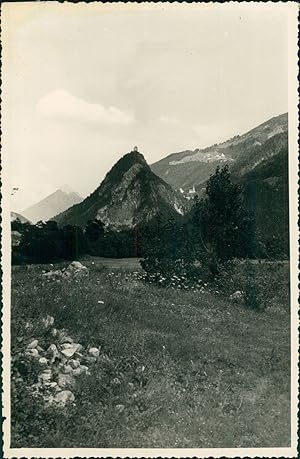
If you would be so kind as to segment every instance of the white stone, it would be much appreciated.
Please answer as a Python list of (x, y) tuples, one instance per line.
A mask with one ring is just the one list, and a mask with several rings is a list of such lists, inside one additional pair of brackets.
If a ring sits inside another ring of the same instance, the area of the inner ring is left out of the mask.
[(75, 376), (76, 377), (82, 375), (80, 374), (84, 374), (89, 375), (90, 373), (88, 367), (84, 365), (81, 365), (81, 366), (73, 370), (73, 376)]
[(55, 395), (54, 400), (54, 402), (62, 406), (64, 406), (69, 402), (73, 402), (75, 399), (75, 397), (73, 393), (69, 390), (65, 390), (60, 392), (59, 392)]
[(64, 277), (79, 276), (84, 275), (84, 276), (89, 274), (89, 269), (85, 266), (80, 263), (81, 262), (75, 261), (74, 261), (64, 270), (63, 275)]
[(43, 372), (38, 375), (38, 377), (39, 381), (46, 382), (50, 381), (52, 376), (52, 372), (51, 369), (47, 369), (49, 370), (44, 370)]
[(100, 353), (98, 348), (93, 347), (91, 348), (90, 348), (88, 352), (89, 352), (89, 355), (93, 357), (98, 358)]
[(48, 364), (48, 360), (44, 357), (40, 357), (39, 360), (39, 364), (42, 366), (46, 366)]
[(29, 349), (25, 351), (25, 356), (35, 358), (39, 358), (39, 353), (37, 349)]
[(57, 336), (58, 330), (55, 328), (54, 327), (51, 331), (51, 335), (54, 337)]
[(75, 344), (71, 345), (71, 343), (68, 347), (61, 350), (61, 353), (65, 356), (69, 358), (71, 358), (76, 352), (79, 348), (80, 345), (79, 344)]
[(72, 386), (74, 383), (75, 382), (73, 376), (69, 374), (60, 374), (58, 377), (58, 385), (62, 388), (66, 388)]
[(50, 361), (52, 364), (59, 355), (58, 349), (57, 348), (55, 344), (51, 344), (47, 350), (48, 355), (50, 356)]
[(88, 270), (88, 268), (78, 261), (74, 261), (69, 265), (69, 269), (71, 267), (78, 270)]
[(32, 349), (37, 347), (38, 345), (38, 340), (36, 339), (34, 340), (27, 345), (27, 349)]
[(75, 368), (73, 371), (73, 376), (77, 377), (78, 376), (82, 374), (83, 373), (81, 367), (77, 367), (79, 368)]
[(42, 321), (45, 328), (48, 328), (54, 324), (54, 318), (52, 316), (48, 315), (47, 314), (46, 318), (43, 318)]
[(75, 359), (71, 359), (70, 358), (69, 363), (73, 369), (75, 369), (79, 367), (80, 365), (80, 364), (79, 360)]
[(60, 392), (63, 390), (57, 383), (55, 387), (54, 385), (54, 392), (57, 392), (55, 393)]
[(66, 365), (62, 368), (64, 374), (69, 374), (73, 372), (73, 369), (71, 365), (68, 364)]
[(57, 382), (53, 381), (49, 382), (47, 382), (46, 381), (45, 386), (50, 389), (56, 390), (57, 386), (58, 386)]
[(78, 376), (84, 373), (81, 367), (79, 367), (73, 370), (73, 376), (77, 377)]
[(82, 367), (80, 367), (83, 372), (85, 373), (89, 373), (89, 368), (87, 366), (83, 365), (80, 366)]

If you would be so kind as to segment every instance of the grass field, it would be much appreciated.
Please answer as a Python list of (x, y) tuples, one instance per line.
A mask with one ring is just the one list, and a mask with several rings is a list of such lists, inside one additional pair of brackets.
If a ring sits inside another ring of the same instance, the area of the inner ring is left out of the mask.
[[(54, 317), (57, 328), (64, 328), (83, 345), (101, 346), (101, 353), (106, 356), (97, 363), (91, 375), (82, 377), (75, 388), (76, 404), (59, 410), (44, 410), (38, 403), (26, 398), (23, 385), (14, 384), (12, 415), (12, 447), (172, 447), (176, 448), (217, 447), (284, 447), (290, 445), (290, 319), (288, 299), (288, 265), (278, 264), (278, 292), (272, 292), (275, 298), (271, 307), (261, 312), (246, 308), (229, 300), (227, 296), (215, 293), (174, 290), (146, 284), (139, 279), (140, 266), (137, 260), (109, 260), (86, 258), (83, 262), (90, 270), (89, 277), (77, 280), (46, 281), (41, 274), (43, 269), (51, 269), (42, 265), (13, 267), (12, 282), (12, 353), (17, 356), (32, 337), (26, 327), (26, 322), (38, 324), (40, 319), (48, 314)], [(36, 325), (34, 337), (38, 337), (40, 327)]]

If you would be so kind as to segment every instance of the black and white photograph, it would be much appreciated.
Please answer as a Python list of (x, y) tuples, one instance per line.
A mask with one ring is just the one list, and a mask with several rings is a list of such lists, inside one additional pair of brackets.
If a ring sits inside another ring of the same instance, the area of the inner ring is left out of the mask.
[(297, 97), (297, 2), (154, 3), (6, 2), (2, 3), (2, 210), (4, 457), (297, 457), (298, 356), (297, 215), (298, 126)]

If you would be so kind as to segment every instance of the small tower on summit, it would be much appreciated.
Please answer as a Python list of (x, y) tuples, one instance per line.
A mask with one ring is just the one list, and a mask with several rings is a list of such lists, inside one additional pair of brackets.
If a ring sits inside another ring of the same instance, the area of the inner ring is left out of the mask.
[(133, 150), (134, 152), (138, 152), (138, 147), (136, 146), (134, 146)]

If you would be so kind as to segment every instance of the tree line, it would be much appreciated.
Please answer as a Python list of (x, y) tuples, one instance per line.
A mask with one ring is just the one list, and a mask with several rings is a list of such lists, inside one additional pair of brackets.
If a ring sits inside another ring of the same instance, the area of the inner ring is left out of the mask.
[(104, 223), (97, 219), (88, 221), (85, 228), (69, 225), (60, 228), (55, 221), (39, 222), (35, 225), (15, 220), (12, 224), (12, 230), (20, 233), (22, 237), (19, 245), (14, 246), (12, 252), (12, 263), (47, 263), (62, 259), (75, 259), (84, 254), (108, 257), (143, 257), (143, 268), (150, 272), (155, 271), (155, 265), (165, 270), (177, 263), (184, 263), (192, 269), (196, 261), (202, 263), (210, 273), (217, 273), (219, 265), (233, 258), (283, 258), (287, 256), (280, 241), (276, 241), (270, 236), (270, 244), (263, 242), (257, 230), (254, 214), (245, 209), (241, 186), (232, 182), (228, 166), (222, 168), (217, 167), (216, 172), (209, 178), (203, 198), (196, 197), (189, 213), (180, 220), (170, 219), (166, 221), (159, 215), (148, 224), (131, 229), (119, 231), (105, 228)]

